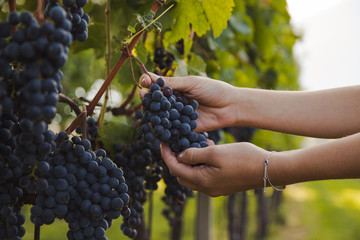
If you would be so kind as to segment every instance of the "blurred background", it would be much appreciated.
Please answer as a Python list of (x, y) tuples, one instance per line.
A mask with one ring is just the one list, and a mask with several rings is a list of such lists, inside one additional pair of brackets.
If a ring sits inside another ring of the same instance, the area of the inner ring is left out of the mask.
[[(360, 1), (354, 0), (287, 0), (288, 10), (291, 17), (290, 22), (295, 33), (301, 36), (294, 45), (294, 55), (299, 65), (299, 83), (302, 90), (313, 90), (355, 85), (360, 84), (360, 13)], [(359, 180), (338, 180), (334, 181), (323, 181), (297, 184), (287, 187), (284, 200), (285, 224), (275, 228), (270, 239), (355, 239), (360, 239), (359, 225), (360, 221), (359, 215), (360, 211), (360, 185)], [(305, 147), (332, 140), (304, 138), (302, 145)]]

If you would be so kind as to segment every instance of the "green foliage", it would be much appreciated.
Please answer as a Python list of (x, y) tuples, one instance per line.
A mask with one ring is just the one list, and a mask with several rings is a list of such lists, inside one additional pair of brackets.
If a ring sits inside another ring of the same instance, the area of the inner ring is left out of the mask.
[(135, 127), (135, 123), (130, 120), (127, 118), (123, 118), (117, 117), (119, 118), (112, 118), (112, 120), (104, 125), (99, 131), (100, 139), (103, 144), (105, 149), (110, 149), (110, 150), (114, 148), (114, 143), (120, 142), (124, 144), (129, 144), (134, 141), (136, 137), (139, 133), (137, 128)]

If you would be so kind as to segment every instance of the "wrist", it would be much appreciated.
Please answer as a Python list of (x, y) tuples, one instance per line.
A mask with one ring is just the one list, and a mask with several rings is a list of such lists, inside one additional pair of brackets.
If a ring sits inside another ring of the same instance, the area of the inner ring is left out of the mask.
[(236, 92), (232, 95), (236, 97), (234, 101), (232, 101), (232, 109), (235, 114), (235, 119), (234, 126), (244, 126), (255, 127), (254, 124), (254, 120), (252, 119), (255, 119), (254, 115), (256, 107), (256, 97), (252, 96), (257, 92), (253, 90), (255, 89), (246, 88), (234, 87), (234, 92)]
[(297, 165), (296, 154), (297, 150), (293, 150), (291, 151), (275, 152), (270, 156), (270, 160), (268, 166), (268, 177), (274, 186), (283, 186), (298, 182), (299, 182), (298, 178), (299, 176), (300, 170)]

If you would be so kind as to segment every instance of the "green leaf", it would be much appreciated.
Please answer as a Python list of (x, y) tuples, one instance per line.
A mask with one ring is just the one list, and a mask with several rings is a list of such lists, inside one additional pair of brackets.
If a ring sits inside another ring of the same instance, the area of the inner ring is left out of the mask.
[(158, 31), (161, 32), (162, 28), (162, 24), (159, 22), (154, 22), (153, 24)]
[(190, 59), (188, 63), (188, 67), (189, 73), (190, 75), (194, 75), (207, 76), (206, 73), (206, 64), (205, 62), (200, 56), (193, 53), (191, 53), (189, 57)]
[(196, 0), (180, 0), (172, 13), (175, 24), (173, 25), (171, 33), (167, 33), (165, 36), (164, 42), (168, 42), (175, 43), (179, 40), (183, 38), (184, 39), (188, 39), (190, 34), (190, 25), (195, 32), (196, 32), (198, 36), (203, 36), (209, 29), (210, 31), (210, 26), (207, 20), (200, 1)]
[(242, 14), (238, 13), (235, 13), (231, 18), (229, 22), (230, 26), (237, 32), (244, 35), (250, 35), (252, 32), (251, 20)]
[(172, 53), (174, 57), (177, 64), (176, 68), (174, 72), (174, 76), (185, 76), (189, 75), (188, 73), (188, 69), (185, 61), (181, 56), (175, 47), (176, 46), (170, 46), (168, 49), (169, 52)]
[(130, 143), (136, 138), (138, 134), (138, 130), (134, 126), (134, 124), (129, 123), (128, 120), (129, 119), (117, 117), (116, 118), (112, 118), (112, 121), (106, 124), (100, 129), (98, 133), (99, 133), (100, 139), (103, 144), (105, 149), (113, 149), (115, 143), (129, 144)]
[(150, 25), (149, 24), (154, 20), (155, 14), (152, 10), (149, 10), (142, 16), (138, 14), (135, 16), (137, 16), (137, 20), (141, 25), (143, 28), (147, 27), (145, 30), (148, 32), (153, 31), (151, 30), (155, 27), (154, 26), (160, 31), (161, 31), (161, 23), (157, 22), (155, 22)]
[(127, 27), (127, 30), (132, 33), (136, 33), (136, 29), (130, 25)]
[(202, 0), (201, 3), (205, 13), (208, 21), (211, 25), (214, 33), (214, 38), (218, 37), (221, 33), (227, 26), (227, 21), (230, 19), (234, 5), (235, 5), (233, 0), (222, 1), (216, 0)]
[[(151, 53), (147, 51), (147, 50), (144, 43), (141, 41), (139, 41), (136, 46), (135, 49), (135, 54), (138, 59), (143, 63), (148, 71), (152, 71), (152, 70), (154, 67), (154, 63), (151, 59)], [(133, 64), (138, 64), (135, 59), (134, 61), (133, 59)]]
[(181, 59), (177, 61), (178, 66), (177, 66), (175, 71), (174, 72), (174, 76), (185, 76), (189, 75), (188, 72), (188, 71), (185, 61), (182, 59)]
[(91, 25), (88, 26), (88, 31), (89, 35), (87, 40), (83, 42), (75, 41), (73, 43), (71, 47), (74, 53), (79, 52), (88, 49), (93, 48), (95, 51), (96, 57), (103, 57), (105, 54), (105, 50), (106, 46), (105, 41), (106, 43), (106, 35), (105, 26), (101, 24), (96, 24)]

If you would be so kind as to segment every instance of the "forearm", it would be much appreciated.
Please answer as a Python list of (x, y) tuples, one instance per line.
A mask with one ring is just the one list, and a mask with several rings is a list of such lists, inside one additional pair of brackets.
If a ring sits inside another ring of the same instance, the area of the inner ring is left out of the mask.
[(359, 133), (312, 147), (296, 150), (274, 153), (271, 157), (268, 169), (271, 182), (276, 185), (285, 185), (300, 182), (318, 180), (333, 179), (360, 178), (360, 133)]
[(327, 138), (335, 138), (353, 134), (360, 131), (360, 86), (345, 87), (333, 89), (314, 91), (276, 91), (256, 89), (250, 89), (240, 88), (236, 89), (236, 110), (238, 121), (238, 125), (245, 126), (249, 126), (276, 131), (307, 136)]

